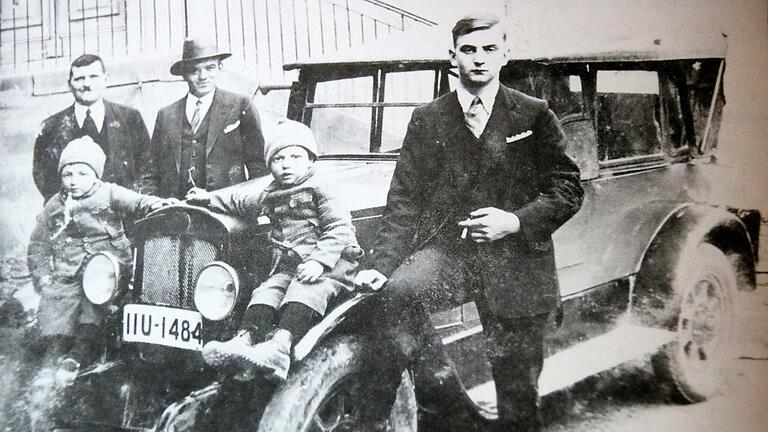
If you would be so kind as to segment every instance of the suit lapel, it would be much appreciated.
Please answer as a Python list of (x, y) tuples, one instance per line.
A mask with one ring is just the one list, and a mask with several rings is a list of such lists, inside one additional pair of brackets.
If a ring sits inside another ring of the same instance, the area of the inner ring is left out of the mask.
[(480, 151), (477, 140), (464, 122), (464, 114), (455, 91), (444, 99), (439, 107), (440, 111), (440, 122), (437, 126), (436, 131), (443, 148), (443, 173), (456, 190), (468, 190), (468, 181), (477, 173)]
[(210, 120), (206, 144), (206, 157), (207, 157), (215, 143), (222, 129), (223, 124), (231, 107), (231, 102), (220, 89), (217, 89), (214, 95), (213, 101), (209, 111), (210, 115)]
[(500, 87), (496, 97), (491, 115), (480, 139), (483, 144), (486, 155), (482, 158), (483, 162), (483, 168), (487, 168), (491, 165), (498, 163), (503, 160), (506, 148), (506, 137), (518, 121), (518, 115), (510, 104), (505, 91)]
[(111, 154), (115, 154), (115, 150), (119, 148), (124, 144), (122, 143), (123, 135), (120, 129), (124, 127), (123, 120), (116, 111), (113, 104), (104, 100), (105, 110), (104, 123), (102, 126), (102, 131), (106, 130), (107, 134), (107, 155)]
[(186, 96), (176, 102), (170, 112), (170, 117), (169, 121), (170, 131), (168, 135), (174, 156), (176, 171), (179, 172), (181, 155), (182, 136), (186, 121), (185, 106)]
[(78, 137), (82, 134), (75, 115), (74, 104), (69, 107), (63, 118), (62, 130), (66, 131), (70, 131), (71, 137), (70, 139), (65, 140), (61, 144), (61, 148), (58, 150), (61, 151), (69, 142), (69, 141)]
[(518, 103), (512, 98), (512, 94), (510, 89), (503, 86), (500, 86), (499, 95), (503, 104), (504, 110), (508, 115), (509, 123), (511, 127), (509, 136), (518, 134), (524, 132), (525, 127), (530, 121), (522, 115), (518, 109)]
[(460, 145), (460, 137), (464, 135), (464, 129), (469, 130), (464, 122), (464, 115), (455, 90), (446, 99), (441, 109), (442, 113), (440, 117), (443, 123), (438, 130), (445, 133), (443, 141), (443, 145), (447, 144)]

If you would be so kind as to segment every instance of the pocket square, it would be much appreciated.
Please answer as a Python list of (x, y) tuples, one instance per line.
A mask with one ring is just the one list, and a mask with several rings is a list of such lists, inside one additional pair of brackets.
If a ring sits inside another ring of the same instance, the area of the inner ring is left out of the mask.
[(230, 132), (235, 129), (240, 125), (240, 120), (236, 121), (236, 122), (226, 126), (225, 127), (223, 131), (225, 134)]
[(506, 137), (506, 143), (509, 144), (520, 140), (528, 137), (532, 135), (532, 131), (531, 130), (527, 130), (523, 132), (509, 137)]

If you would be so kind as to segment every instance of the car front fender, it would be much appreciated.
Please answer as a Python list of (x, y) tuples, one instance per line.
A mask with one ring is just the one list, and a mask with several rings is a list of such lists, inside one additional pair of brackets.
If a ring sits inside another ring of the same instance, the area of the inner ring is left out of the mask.
[(361, 330), (371, 323), (367, 322), (364, 317), (366, 316), (365, 311), (369, 309), (377, 296), (374, 292), (356, 293), (356, 295), (340, 304), (332, 310), (299, 341), (294, 347), (293, 353), (294, 361), (300, 361), (306, 357), (319, 343), (330, 335), (336, 333), (339, 327), (343, 324), (348, 324), (352, 321), (361, 321), (358, 328)]

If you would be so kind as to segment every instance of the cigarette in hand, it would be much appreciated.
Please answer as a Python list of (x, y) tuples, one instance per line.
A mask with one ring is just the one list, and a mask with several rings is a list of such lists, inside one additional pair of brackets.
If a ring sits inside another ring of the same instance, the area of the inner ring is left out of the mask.
[[(461, 233), (460, 238), (461, 239), (466, 239), (468, 234), (468, 227), (464, 227)], [(472, 222), (470, 221), (474, 218), (470, 217), (461, 222), (465, 223)]]

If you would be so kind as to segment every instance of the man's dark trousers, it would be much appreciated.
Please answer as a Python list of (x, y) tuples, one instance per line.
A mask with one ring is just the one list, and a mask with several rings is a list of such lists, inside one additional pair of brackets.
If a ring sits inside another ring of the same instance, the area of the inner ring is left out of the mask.
[[(535, 431), (540, 429), (538, 414), (538, 380), (543, 362), (543, 334), (548, 314), (506, 319), (495, 316), (485, 306), (482, 284), (482, 274), (477, 271), (477, 245), (468, 240), (436, 240), (412, 255), (392, 274), (381, 294), (383, 307), (379, 309), (381, 315), (375, 321), (382, 332), (380, 342), (375, 345), (384, 351), (373, 354), (392, 370), (389, 374), (381, 374), (397, 381), (397, 375), (403, 368), (413, 366), (413, 362), (441, 353), (440, 340), (429, 320), (428, 313), (458, 305), (472, 300), (476, 303), (488, 342), (487, 353), (491, 363), (496, 387), (499, 416), (497, 431)], [(374, 383), (382, 392), (389, 390), (391, 399), (394, 392), (390, 383)], [(445, 395), (450, 400), (458, 395)]]

